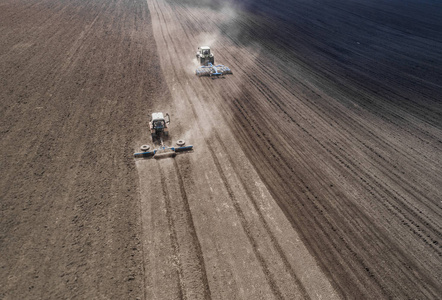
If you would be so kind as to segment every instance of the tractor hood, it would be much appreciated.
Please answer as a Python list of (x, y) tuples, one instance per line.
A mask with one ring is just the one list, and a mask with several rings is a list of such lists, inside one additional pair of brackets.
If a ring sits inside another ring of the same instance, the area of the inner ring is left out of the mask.
[(159, 120), (164, 120), (164, 116), (163, 113), (159, 112), (157, 113), (152, 113), (152, 121)]

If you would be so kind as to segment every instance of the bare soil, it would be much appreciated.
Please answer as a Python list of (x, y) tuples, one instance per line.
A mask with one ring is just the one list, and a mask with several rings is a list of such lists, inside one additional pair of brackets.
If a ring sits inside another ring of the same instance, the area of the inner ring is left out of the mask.
[[(301, 1), (248, 1), (185, 0), (109, 1), (7, 0), (0, 4), (0, 126), (1, 138), (0, 299), (55, 299), (66, 298), (95, 299), (368, 299), (438, 299), (442, 291), (442, 104), (439, 98), (442, 93), (442, 6), (436, 1)], [(180, 138), (193, 145), (195, 151), (167, 159), (134, 160), (132, 155), (143, 144), (151, 144), (148, 128), (149, 114), (160, 111), (171, 114), (171, 145)], [(215, 54), (215, 62), (229, 66), (234, 74), (216, 80), (195, 77), (196, 48), (208, 44)]]

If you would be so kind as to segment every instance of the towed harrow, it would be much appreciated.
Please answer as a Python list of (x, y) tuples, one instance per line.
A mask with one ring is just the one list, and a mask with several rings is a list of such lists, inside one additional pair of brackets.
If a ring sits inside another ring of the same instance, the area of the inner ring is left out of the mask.
[(179, 153), (193, 150), (193, 145), (185, 146), (185, 142), (181, 140), (177, 142), (178, 147), (168, 147), (164, 146), (163, 142), (161, 140), (161, 144), (160, 148), (149, 151), (150, 147), (148, 145), (144, 145), (140, 148), (142, 152), (134, 153), (134, 158), (152, 158), (159, 159), (163, 158), (174, 157)]
[(233, 74), (231, 70), (227, 66), (221, 65), (213, 65), (212, 63), (208, 63), (208, 65), (199, 67), (196, 71), (196, 75), (200, 77), (203, 76), (207, 76), (212, 77), (212, 76), (216, 77), (223, 76), (226, 74)]

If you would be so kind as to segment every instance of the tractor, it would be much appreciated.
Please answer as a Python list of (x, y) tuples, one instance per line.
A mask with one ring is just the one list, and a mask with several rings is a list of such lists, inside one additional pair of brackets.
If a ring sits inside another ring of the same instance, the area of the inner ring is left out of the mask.
[(213, 53), (210, 52), (210, 47), (206, 46), (200, 46), (202, 47), (198, 47), (198, 51), (196, 55), (197, 60), (200, 65), (203, 66), (208, 66), (210, 62), (213, 66), (214, 62), (214, 57)]
[(166, 113), (165, 117), (162, 112), (158, 112), (156, 113), (152, 113), (152, 117), (150, 122), (149, 123), (152, 140), (153, 144), (157, 140), (167, 139), (169, 136), (169, 130), (168, 126), (170, 123), (170, 118), (169, 114)]
[(208, 76), (213, 79), (217, 78), (222, 77), (227, 74), (232, 74), (230, 68), (224, 65), (214, 65), (214, 55), (210, 51), (210, 47), (206, 46), (201, 46), (203, 47), (198, 47), (198, 51), (196, 55), (198, 62), (201, 66), (196, 69), (196, 75), (200, 77), (203, 76)]

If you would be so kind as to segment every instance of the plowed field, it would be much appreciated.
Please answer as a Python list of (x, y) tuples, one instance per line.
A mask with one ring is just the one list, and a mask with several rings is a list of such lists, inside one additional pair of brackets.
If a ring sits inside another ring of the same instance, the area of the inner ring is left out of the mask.
[[(369, 299), (439, 299), (442, 292), (442, 63), (442, 6), (436, 1), (345, 1), (320, 1), (115, 0), (111, 1), (7, 0), (0, 3), (0, 124), (1, 142), (0, 299)], [(182, 138), (195, 149), (168, 159), (133, 159), (141, 144), (151, 144), (148, 128), (149, 114), (160, 111), (171, 115), (169, 146)], [(197, 46), (210, 45), (217, 64), (227, 65), (234, 73), (215, 80), (195, 76)]]

